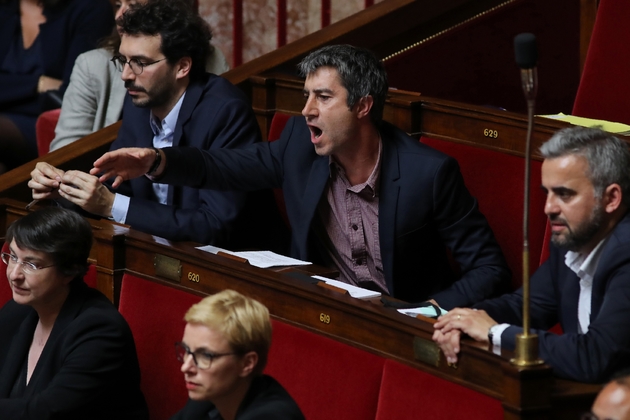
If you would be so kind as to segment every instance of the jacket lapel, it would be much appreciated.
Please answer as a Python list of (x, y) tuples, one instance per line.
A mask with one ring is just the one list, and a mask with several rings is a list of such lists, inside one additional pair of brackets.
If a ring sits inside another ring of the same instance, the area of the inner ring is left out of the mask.
[[(381, 132), (383, 152), (381, 166), (379, 193), (379, 238), (384, 275), (388, 289), (392, 295), (394, 294), (393, 275), (394, 256), (396, 229), (396, 215), (400, 189), (400, 166), (398, 149), (394, 138), (385, 138), (385, 134)], [(387, 188), (381, 188), (384, 184)]]
[(7, 398), (13, 387), (20, 370), (22, 368), (24, 360), (28, 353), (36, 326), (39, 318), (34, 310), (31, 310), (20, 325), (8, 351), (6, 360), (12, 361), (12, 363), (4, 363), (3, 369), (0, 372), (0, 398)]
[(302, 254), (298, 257), (302, 259), (307, 259), (308, 247), (308, 238), (315, 214), (317, 210), (318, 204), (323, 194), (329, 178), (329, 157), (318, 157), (314, 161), (310, 171), (301, 205), (301, 212), (300, 220), (294, 228), (296, 230), (295, 234), (295, 238), (299, 239), (298, 249)]

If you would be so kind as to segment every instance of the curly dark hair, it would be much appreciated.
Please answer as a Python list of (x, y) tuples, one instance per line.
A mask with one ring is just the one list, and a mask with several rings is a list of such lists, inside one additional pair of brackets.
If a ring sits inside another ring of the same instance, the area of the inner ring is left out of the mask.
[(210, 51), (209, 42), (213, 36), (208, 25), (190, 6), (188, 1), (180, 0), (152, 0), (143, 5), (134, 5), (117, 20), (117, 24), (122, 34), (135, 35), (161, 36), (161, 51), (167, 59), (169, 63), (173, 64), (183, 57), (190, 57), (192, 61), (192, 67), (190, 73), (190, 80), (196, 80), (202, 77), (205, 72), (206, 60)]

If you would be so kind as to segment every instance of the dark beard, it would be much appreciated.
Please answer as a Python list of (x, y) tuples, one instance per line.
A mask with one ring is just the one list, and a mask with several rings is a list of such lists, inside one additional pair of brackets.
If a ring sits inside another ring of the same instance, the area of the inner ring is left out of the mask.
[(140, 108), (152, 108), (164, 105), (166, 103), (171, 99), (175, 91), (175, 83), (158, 83), (149, 91), (143, 88), (135, 87), (131, 81), (125, 81), (125, 88), (134, 88), (147, 94), (147, 98), (143, 98), (143, 99), (132, 97), (132, 101), (134, 105)]
[(561, 248), (567, 249), (571, 251), (577, 251), (590, 242), (601, 228), (603, 224), (603, 219), (604, 213), (602, 205), (598, 203), (598, 204), (593, 210), (589, 219), (581, 224), (572, 229), (567, 226), (569, 232), (563, 236), (552, 234), (551, 240), (553, 244)]

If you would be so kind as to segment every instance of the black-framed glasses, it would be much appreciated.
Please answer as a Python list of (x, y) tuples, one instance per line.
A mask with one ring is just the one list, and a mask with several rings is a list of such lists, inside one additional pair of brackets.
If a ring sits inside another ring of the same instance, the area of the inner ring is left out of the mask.
[(145, 67), (158, 63), (167, 59), (167, 58), (160, 59), (155, 61), (146, 63), (134, 58), (127, 60), (124, 56), (117, 55), (110, 60), (119, 71), (123, 72), (125, 64), (129, 64), (132, 71), (135, 75), (141, 75)]
[(204, 370), (209, 369), (214, 359), (225, 356), (239, 354), (235, 352), (225, 353), (214, 353), (202, 350), (191, 351), (189, 347), (182, 342), (176, 342), (175, 345), (176, 357), (181, 363), (185, 362), (187, 355), (191, 355), (196, 366), (200, 369)]
[(55, 264), (44, 266), (38, 266), (32, 262), (24, 261), (19, 261), (17, 256), (13, 254), (5, 253), (7, 252), (1, 252), (1, 258), (4, 264), (8, 265), (13, 264), (20, 264), (22, 271), (26, 274), (32, 274), (42, 269), (53, 267)]

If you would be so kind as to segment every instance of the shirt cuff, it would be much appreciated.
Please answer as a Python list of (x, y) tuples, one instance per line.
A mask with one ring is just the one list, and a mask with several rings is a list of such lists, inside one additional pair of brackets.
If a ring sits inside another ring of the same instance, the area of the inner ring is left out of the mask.
[(114, 201), (111, 212), (113, 217), (111, 219), (119, 223), (125, 223), (130, 203), (130, 198), (126, 196), (116, 193)]
[(490, 332), (492, 333), (492, 339), (493, 351), (498, 348), (499, 352), (500, 351), (501, 345), (501, 336), (504, 331), (511, 325), (507, 324), (498, 324), (496, 325), (495, 325), (490, 328)]

